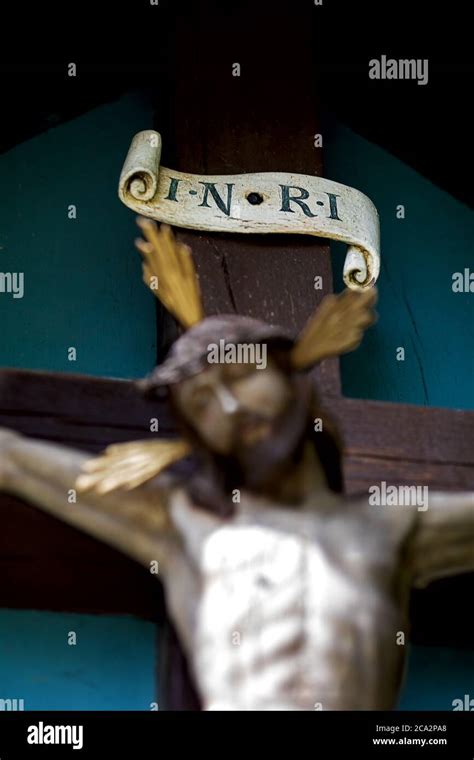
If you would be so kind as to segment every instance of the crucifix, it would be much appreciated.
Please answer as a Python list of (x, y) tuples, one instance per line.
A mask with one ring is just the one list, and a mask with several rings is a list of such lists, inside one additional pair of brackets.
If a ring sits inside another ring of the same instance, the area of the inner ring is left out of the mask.
[[(208, 17), (196, 18), (184, 28), (176, 82), (175, 109), (176, 164), (182, 171), (219, 174), (271, 171), (321, 174), (320, 153), (312, 139), (318, 128), (309, 81), (310, 44), (300, 16), (292, 31), (290, 18), (286, 23), (285, 50), (290, 42), (301, 64), (300, 76), (295, 79), (281, 60), (272, 58), (271, 69), (264, 49), (265, 33), (257, 22), (248, 32), (254, 41), (239, 57), (242, 76), (231, 78), (227, 36), (224, 43), (213, 38), (212, 52), (204, 50), (197, 69), (192, 62), (193, 40), (185, 38), (200, 29), (199, 40), (211, 34)], [(472, 444), (474, 424), (473, 414), (344, 399), (341, 395), (337, 359), (323, 362), (313, 374), (325, 408), (336, 421), (343, 440), (342, 474), (347, 495), (364, 491), (375, 481), (384, 480), (390, 483), (415, 482), (444, 490), (474, 487)], [(4, 526), (1, 549), (13, 581), (1, 602), (6, 606), (29, 606), (40, 588), (46, 607), (92, 610), (114, 609), (157, 615), (156, 585), (131, 563), (118, 558), (112, 551), (8, 496), (1, 499)], [(236, 313), (256, 317), (298, 332), (323, 296), (332, 290), (328, 247), (309, 238), (233, 236), (182, 231), (179, 239), (191, 245), (200, 277), (205, 313)], [(168, 407), (139, 398), (129, 384), (6, 371), (2, 377), (2, 424), (39, 438), (48, 438), (91, 451), (99, 451), (106, 443), (145, 438), (149, 418), (159, 417), (161, 433), (173, 435), (173, 422)], [(170, 642), (171, 689), (182, 689), (181, 694), (170, 694), (170, 704), (183, 706), (193, 699), (186, 686), (185, 666), (174, 642)], [(64, 543), (74, 558), (67, 571), (76, 574), (66, 593), (61, 569), (46, 559), (45, 550)], [(11, 547), (22, 545), (40, 535), (34, 595), (27, 566), (21, 556), (11, 558)], [(113, 557), (109, 577), (98, 581), (91, 567)], [(100, 597), (107, 585), (121, 588), (106, 602)], [(216, 93), (226, 93), (225, 104), (216, 115)], [(322, 276), (323, 290), (314, 291), (314, 276)], [(264, 114), (256, 105), (265, 91)], [(83, 581), (94, 576), (94, 589)], [(238, 18), (232, 30), (238, 40)], [(245, 71), (252, 71), (251, 77), (244, 79)]]

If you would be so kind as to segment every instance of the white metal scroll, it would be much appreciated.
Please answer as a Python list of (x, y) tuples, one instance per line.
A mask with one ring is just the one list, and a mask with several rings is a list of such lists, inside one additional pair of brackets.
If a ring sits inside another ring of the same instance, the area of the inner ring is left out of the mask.
[(158, 132), (147, 130), (138, 133), (133, 139), (121, 173), (119, 184), (119, 197), (128, 207), (145, 216), (180, 227), (213, 231), (248, 233), (302, 233), (342, 241), (349, 244), (343, 270), (344, 283), (352, 289), (363, 289), (373, 286), (378, 277), (380, 268), (380, 241), (378, 213), (370, 199), (357, 189), (316, 176), (274, 172), (216, 176), (187, 174), (160, 166), (162, 140)]

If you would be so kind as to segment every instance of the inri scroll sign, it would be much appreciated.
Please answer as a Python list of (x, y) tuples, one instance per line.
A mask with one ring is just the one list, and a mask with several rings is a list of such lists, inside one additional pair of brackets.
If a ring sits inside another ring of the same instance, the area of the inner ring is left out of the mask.
[(364, 288), (372, 286), (376, 282), (380, 268), (378, 215), (373, 203), (362, 193), (355, 189), (320, 177), (285, 173), (257, 173), (232, 176), (201, 176), (173, 171), (160, 166), (161, 140), (159, 133), (152, 131), (142, 131), (134, 137), (120, 177), (119, 194), (123, 202), (135, 211), (160, 221), (187, 228), (237, 233), (303, 233), (347, 242), (349, 246), (343, 272), (344, 282), (350, 288)]

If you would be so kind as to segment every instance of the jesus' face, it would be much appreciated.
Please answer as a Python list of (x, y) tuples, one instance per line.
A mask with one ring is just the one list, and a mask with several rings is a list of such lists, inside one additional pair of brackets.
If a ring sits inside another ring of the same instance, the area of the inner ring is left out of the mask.
[(252, 448), (274, 433), (276, 422), (287, 413), (294, 398), (294, 389), (288, 377), (270, 357), (264, 369), (252, 363), (211, 364), (198, 374), (179, 383), (172, 390), (174, 401), (183, 417), (209, 449), (216, 454), (238, 456), (239, 452)]

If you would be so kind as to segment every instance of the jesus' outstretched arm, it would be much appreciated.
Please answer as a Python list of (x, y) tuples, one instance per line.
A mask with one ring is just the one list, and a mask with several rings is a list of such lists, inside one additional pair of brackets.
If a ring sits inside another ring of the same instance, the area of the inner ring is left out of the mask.
[(129, 492), (120, 491), (110, 495), (98, 495), (94, 492), (82, 493), (76, 489), (76, 481), (90, 455), (61, 445), (27, 438), (9, 430), (0, 429), (0, 490), (8, 492), (25, 500), (67, 523), (122, 551), (144, 565), (163, 558), (156, 555), (165, 549), (162, 538), (174, 532), (167, 516), (166, 504), (167, 492), (151, 482)]
[(431, 492), (429, 496), (428, 507), (425, 511), (418, 511), (409, 554), (409, 563), (414, 585), (422, 587), (438, 578), (474, 571), (474, 492)]

